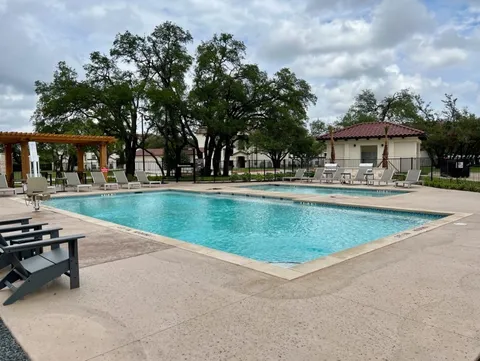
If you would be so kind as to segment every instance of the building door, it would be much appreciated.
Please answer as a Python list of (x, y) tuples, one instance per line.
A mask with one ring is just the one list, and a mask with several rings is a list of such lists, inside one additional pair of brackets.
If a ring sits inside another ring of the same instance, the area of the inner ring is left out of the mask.
[(370, 146), (361, 146), (361, 163), (373, 163), (375, 167), (377, 164), (377, 147), (378, 146), (374, 145), (373, 146), (369, 145)]
[(238, 157), (237, 158), (237, 167), (240, 168), (245, 168), (245, 158), (244, 156), (240, 156)]

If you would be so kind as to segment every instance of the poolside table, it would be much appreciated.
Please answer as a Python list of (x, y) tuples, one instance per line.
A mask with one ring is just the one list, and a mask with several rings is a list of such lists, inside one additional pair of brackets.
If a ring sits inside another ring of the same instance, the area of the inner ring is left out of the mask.
[(374, 184), (373, 180), (374, 182), (374, 173), (366, 173), (365, 176), (366, 185), (372, 185)]
[(325, 182), (328, 183), (333, 183), (333, 180), (334, 172), (325, 172)]
[(55, 184), (60, 183), (61, 189), (59, 192), (66, 192), (66, 186), (67, 178), (59, 177), (55, 179)]
[(351, 185), (351, 172), (342, 172), (341, 175), (342, 175), (343, 183), (346, 184), (347, 182), (347, 175), (348, 177), (348, 181)]

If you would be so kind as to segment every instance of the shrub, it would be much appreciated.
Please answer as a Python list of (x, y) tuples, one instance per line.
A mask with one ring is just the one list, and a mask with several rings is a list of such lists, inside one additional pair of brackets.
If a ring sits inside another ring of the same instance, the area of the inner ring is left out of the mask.
[(255, 174), (254, 176), (253, 174), (254, 180), (259, 181), (264, 181), (264, 175), (262, 174)]
[(241, 176), (242, 181), (246, 182), (250, 182), (252, 178), (252, 175), (249, 173), (243, 173)]
[(435, 178), (432, 180), (429, 178), (424, 178), (424, 185), (427, 186), (444, 189), (459, 190), (474, 192), (480, 192), (480, 182), (469, 181), (462, 179), (451, 179)]
[(240, 175), (239, 175), (236, 173), (232, 173), (231, 177), (230, 175), (230, 180), (233, 182), (239, 181), (241, 179)]

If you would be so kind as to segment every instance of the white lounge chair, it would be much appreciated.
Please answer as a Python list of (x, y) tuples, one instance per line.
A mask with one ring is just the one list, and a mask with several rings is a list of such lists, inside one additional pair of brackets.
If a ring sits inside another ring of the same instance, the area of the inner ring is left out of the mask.
[(308, 182), (312, 182), (317, 181), (321, 182), (324, 175), (325, 168), (321, 167), (316, 169), (314, 174), (313, 177), (302, 177), (302, 181), (306, 180)]
[(160, 181), (150, 181), (144, 171), (137, 170), (136, 173), (136, 177), (137, 179), (142, 185), (150, 187), (157, 185), (161, 185), (163, 183)]
[(421, 170), (418, 170), (412, 169), (407, 172), (407, 175), (405, 181), (399, 181), (395, 182), (395, 187), (397, 187), (400, 185), (404, 186), (402, 187), (408, 186), (406, 187), (410, 188), (412, 184), (416, 184), (419, 183), (420, 176), (421, 174)]
[(3, 194), (7, 193), (11, 193), (16, 196), (16, 192), (15, 188), (13, 188), (9, 187), (7, 182), (6, 177), (4, 174), (0, 174), (0, 193), (4, 193)]
[(127, 189), (134, 188), (141, 188), (141, 184), (139, 181), (129, 182), (126, 176), (125, 172), (121, 171), (113, 171), (114, 175), (118, 184), (122, 187), (125, 185), (127, 186)]
[(326, 181), (332, 183), (336, 181), (341, 182), (342, 182), (342, 173), (345, 173), (345, 168), (341, 167), (342, 168), (337, 168), (337, 169), (333, 175), (332, 177), (328, 178), (327, 176)]
[(369, 184), (374, 185), (376, 181), (378, 186), (379, 186), (383, 183), (385, 183), (385, 185), (388, 185), (389, 182), (391, 182), (394, 174), (394, 170), (392, 169), (385, 169), (383, 172), (382, 176), (379, 179), (375, 180), (371, 180), (370, 179)]
[(92, 189), (92, 185), (90, 184), (82, 184), (79, 179), (78, 174), (73, 172), (67, 172), (66, 171), (65, 176), (67, 180), (66, 188), (75, 188), (78, 193), (81, 189), (86, 189), (87, 191), (91, 191)]
[(287, 180), (292, 181), (297, 180), (301, 180), (303, 178), (306, 171), (306, 169), (298, 169), (293, 177), (283, 177), (283, 181)]
[[(56, 194), (56, 186), (52, 185), (53, 186), (48, 186), (48, 182), (47, 185), (47, 192), (49, 193)], [(29, 174), (27, 174), (27, 182), (31, 177), (31, 175)]]
[(40, 202), (50, 199), (51, 195), (51, 190), (48, 185), (46, 178), (40, 176), (38, 177), (27, 177), (25, 200), (27, 204), (32, 204), (36, 211), (40, 210)]
[(104, 190), (107, 190), (108, 188), (119, 189), (119, 184), (117, 183), (108, 183), (105, 178), (105, 177), (102, 172), (93, 172), (92, 170), (91, 175), (93, 180), (93, 184), (98, 186)]
[(365, 175), (367, 171), (367, 168), (361, 167), (359, 167), (357, 172), (354, 178), (349, 180), (350, 185), (351, 184), (355, 184), (355, 182), (359, 182), (360, 184), (365, 181)]

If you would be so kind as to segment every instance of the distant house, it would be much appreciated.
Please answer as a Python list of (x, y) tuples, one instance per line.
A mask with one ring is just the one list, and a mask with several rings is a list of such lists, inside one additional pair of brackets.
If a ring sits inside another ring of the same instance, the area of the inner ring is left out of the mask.
[[(426, 136), (425, 132), (411, 127), (387, 122), (374, 122), (372, 123), (364, 123), (358, 124), (338, 130), (333, 133), (336, 164), (337, 163), (342, 166), (358, 166), (359, 163), (373, 163), (377, 167), (382, 161), (382, 157), (384, 149), (385, 135), (385, 127), (388, 126), (388, 147), (389, 159), (396, 164), (398, 168), (403, 170), (418, 167), (417, 163), (419, 159), (425, 156), (421, 149), (421, 142)], [(330, 134), (326, 133), (316, 138), (320, 141), (325, 141), (327, 146), (325, 156), (328, 162), (331, 156)]]
[[(235, 168), (248, 168), (249, 166), (253, 168), (258, 167), (265, 167), (269, 168), (273, 166), (271, 160), (268, 156), (261, 152), (255, 147), (247, 147), (244, 141), (240, 140), (237, 140), (234, 145), (229, 161), (230, 161), (230, 167)], [(200, 130), (196, 136), (199, 144), (202, 145), (205, 143), (205, 134)], [(288, 154), (287, 155), (284, 160), (286, 166), (289, 167), (291, 166), (292, 160)], [(224, 147), (221, 156), (221, 163), (223, 168), (224, 156)]]
[(159, 172), (159, 168), (156, 163), (155, 158), (162, 164), (163, 159), (164, 155), (164, 148), (151, 148), (146, 151), (142, 149), (137, 149), (136, 153), (135, 162), (135, 170), (143, 170), (143, 161), (145, 161), (145, 171), (150, 172), (155, 172), (155, 173)]

